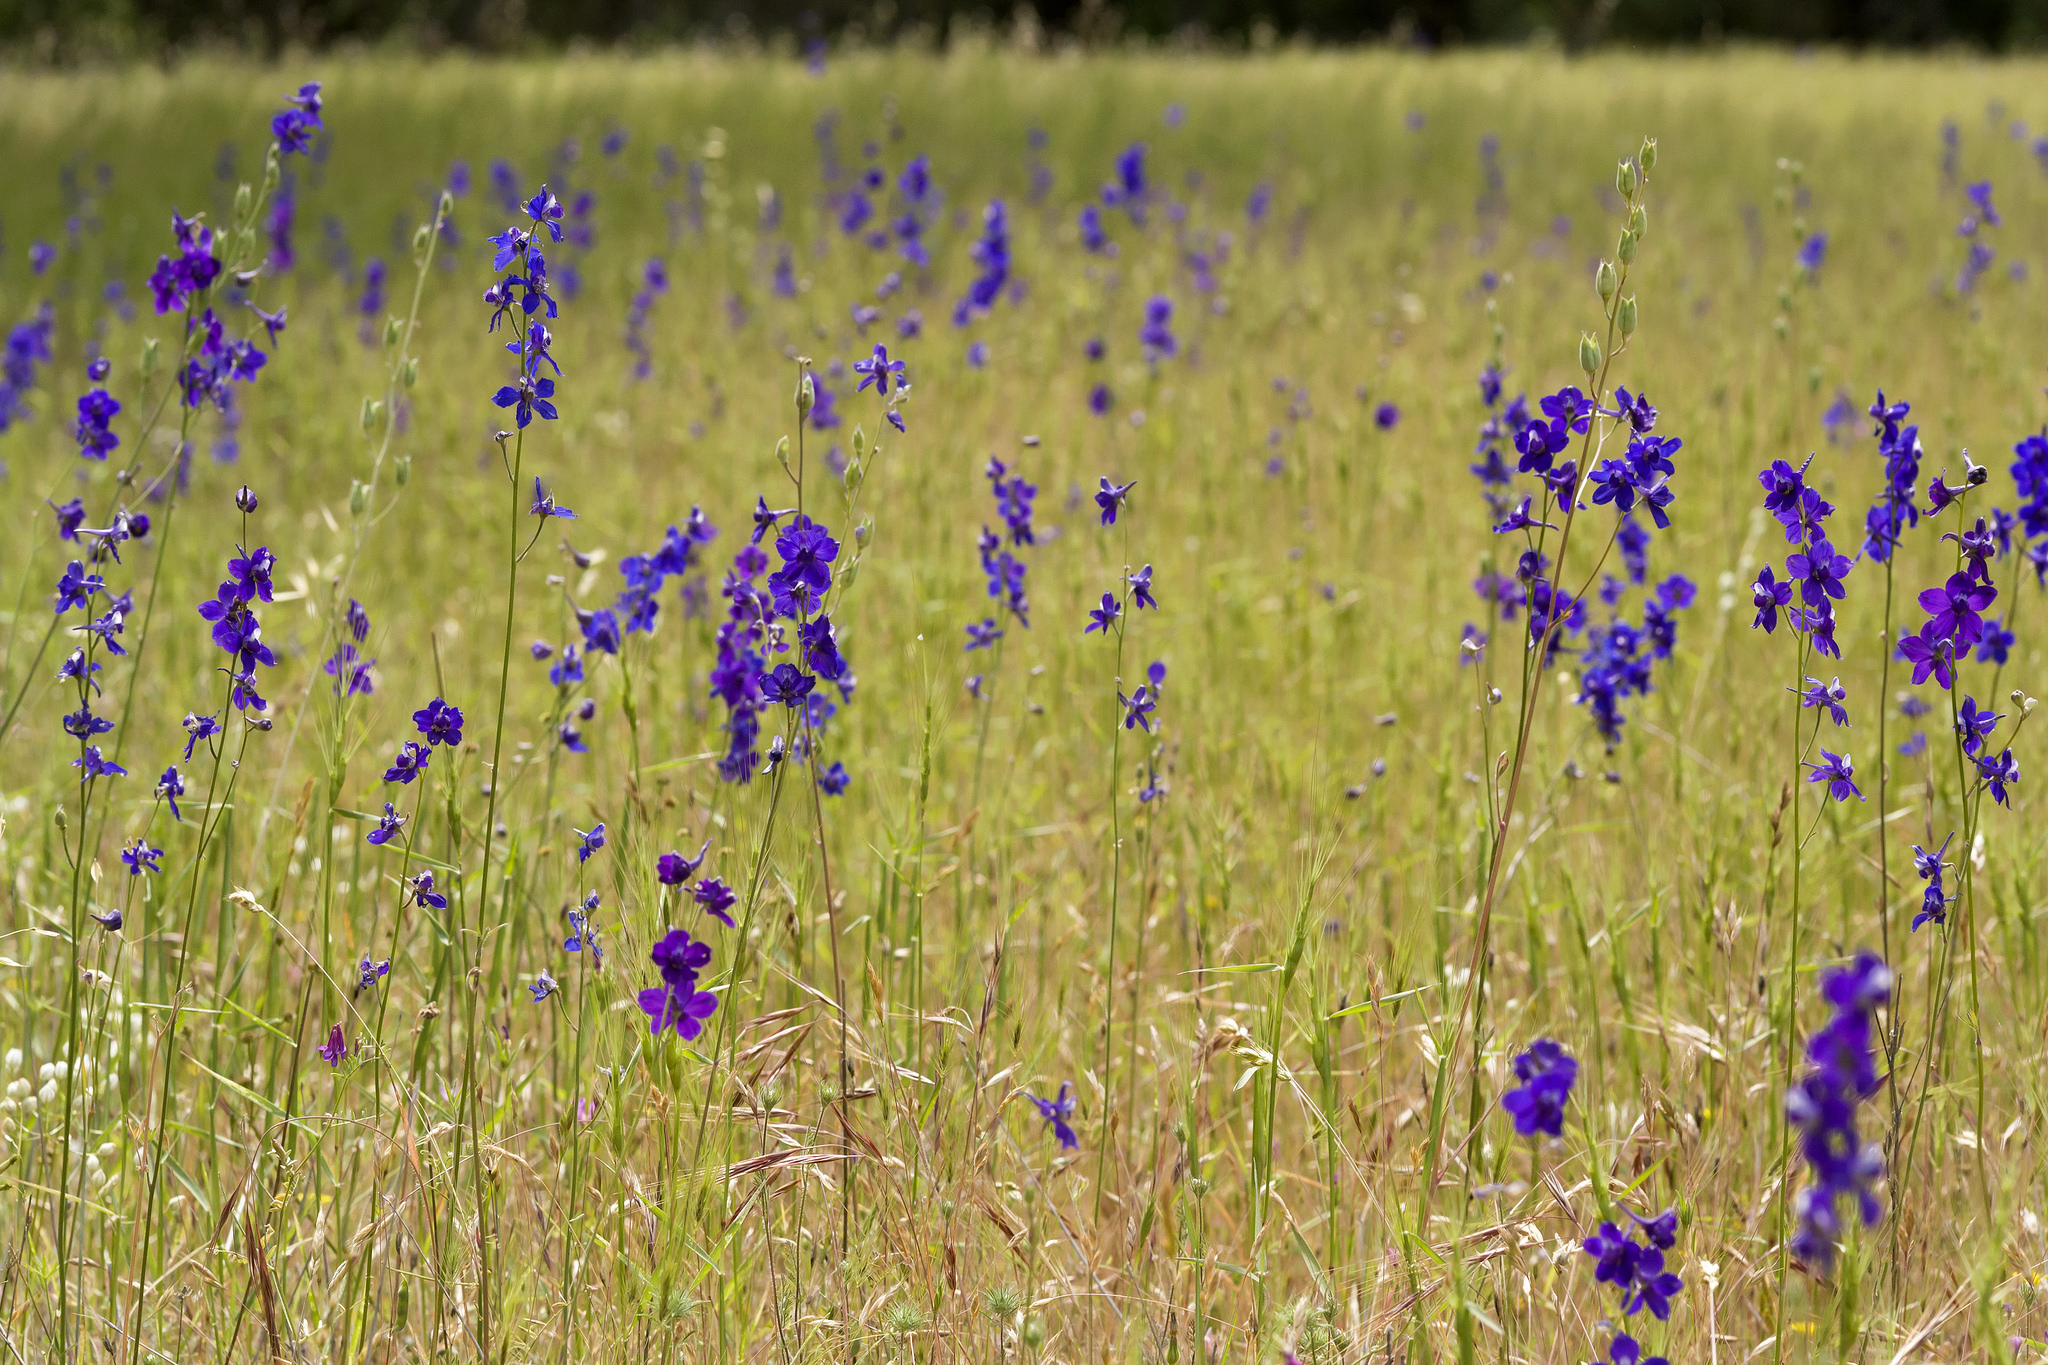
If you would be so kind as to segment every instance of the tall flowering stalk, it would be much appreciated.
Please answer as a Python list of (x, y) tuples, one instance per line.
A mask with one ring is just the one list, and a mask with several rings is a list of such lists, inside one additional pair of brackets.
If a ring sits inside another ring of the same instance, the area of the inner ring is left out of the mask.
[[(1543, 679), (1564, 634), (1582, 627), (1586, 595), (1619, 539), (1624, 517), (1640, 504), (1660, 527), (1667, 525), (1672, 467), (1663, 438), (1650, 437), (1632, 416), (1634, 399), (1617, 391), (1614, 407), (1607, 407), (1610, 367), (1638, 328), (1637, 298), (1624, 290), (1649, 222), (1643, 196), (1658, 157), (1656, 139), (1645, 140), (1636, 159), (1618, 164), (1615, 185), (1624, 202), (1626, 218), (1613, 261), (1602, 262), (1594, 282), (1604, 313), (1604, 335), (1581, 334), (1577, 359), (1592, 392), (1566, 387), (1542, 401), (1543, 420), (1532, 420), (1515, 437), (1519, 472), (1536, 476), (1540, 489), (1497, 531), (1526, 533), (1530, 541), (1517, 566), (1527, 613), (1514, 739), (1503, 792), (1489, 791), (1484, 884), (1479, 898), (1469, 968), (1448, 1045), (1439, 1052), (1437, 1083), (1432, 1092), (1428, 1163), (1417, 1210), (1417, 1229), (1424, 1228), (1447, 1147), (1448, 1084), (1462, 1063), (1475, 1094), (1482, 1050), (1478, 1033), (1492, 917), (1501, 887), (1508, 833), (1526, 769)], [(1618, 513), (1609, 534), (1576, 593), (1564, 588), (1573, 537), (1580, 515), (1597, 501)], [(1593, 464), (1624, 428), (1630, 433), (1626, 454)], [(1559, 461), (1577, 439), (1578, 456)], [(1487, 784), (1497, 788), (1501, 771), (1496, 767)], [(1469, 1059), (1465, 1052), (1467, 1032), (1473, 1034)]]
[[(1083, 635), (1099, 632), (1116, 641), (1116, 659), (1112, 676), (1117, 705), (1112, 715), (1112, 738), (1107, 795), (1110, 821), (1109, 898), (1110, 907), (1100, 1056), (1106, 1077), (1112, 1074), (1114, 1001), (1116, 993), (1115, 960), (1119, 926), (1122, 840), (1118, 789), (1121, 777), (1121, 744), (1123, 732), (1146, 720), (1153, 708), (1147, 684), (1140, 684), (1130, 696), (1125, 694), (1122, 668), (1128, 612), (1158, 607), (1152, 593), (1152, 569), (1149, 564), (1134, 574), (1126, 563), (1118, 592), (1103, 592), (1098, 606), (1090, 609)], [(1128, 546), (1129, 517), (1126, 502), (1136, 480), (1119, 484), (1103, 475), (1095, 497), (1101, 527), (1114, 527), (1122, 514)], [(1107, 1088), (1100, 1132), (1096, 1178), (1095, 1218), (1100, 1221), (1113, 1113)]]
[[(177, 255), (163, 254), (149, 280), (158, 316), (181, 314), (184, 333), (176, 364), (134, 442), (130, 462), (115, 479), (118, 489), (135, 483), (152, 433), (175, 393), (179, 401), (180, 437), (166, 467), (143, 486), (164, 493), (149, 591), (129, 670), (114, 755), (103, 768), (118, 773), (173, 517), (182, 489), (192, 424), (204, 406), (227, 412), (235, 383), (252, 384), (268, 359), (249, 336), (230, 336), (226, 319), (216, 309), (222, 283), (233, 283), (272, 346), (285, 326), (284, 310), (266, 314), (250, 296), (262, 267), (249, 259), (265, 204), (280, 182), (282, 158), (306, 151), (311, 133), (321, 128), (321, 85), (308, 82), (286, 98), (287, 107), (271, 120), (274, 136), (260, 190), (243, 183), (235, 195), (232, 230), (217, 232), (200, 219), (171, 215)], [(222, 732), (217, 716), (229, 708), (257, 714), (241, 732), (244, 746), (251, 729), (270, 729), (265, 702), (256, 689), (255, 667), (275, 664), (248, 604), (269, 597), (269, 551), (261, 549), (230, 563), (235, 604), (228, 603), (228, 584), (200, 613), (214, 624), (214, 641), (228, 654), (223, 711), (186, 717), (193, 743)], [(160, 1039), (162, 1085), (154, 1128), (135, 1273), (130, 1362), (139, 1359), (173, 1075), (190, 952), (180, 952), (170, 989), (171, 1013)], [(82, 458), (105, 462), (121, 441), (110, 425), (122, 406), (103, 388), (110, 369), (102, 359), (87, 371), (95, 387), (79, 400), (75, 434)], [(225, 814), (213, 806), (224, 746), (214, 746), (207, 807), (201, 814), (182, 942), (190, 943), (199, 903), (199, 869)], [(57, 1218), (59, 1265), (66, 1259), (68, 1222), (65, 1200), (70, 1151), (70, 1081), (67, 1076), (65, 1146)], [(118, 609), (94, 624), (93, 632), (113, 653), (124, 653), (112, 639), (134, 607), (125, 595)], [(117, 506), (104, 546), (109, 550), (138, 531), (138, 515)], [(68, 1275), (59, 1273), (59, 1341), (70, 1340)], [(90, 786), (81, 809), (79, 861), (89, 860)], [(158, 783), (160, 793), (183, 792), (184, 782), (173, 766)], [(150, 379), (158, 355), (153, 342), (144, 350), (143, 379)], [(85, 888), (74, 876), (73, 923), (78, 924)], [(97, 668), (89, 647), (77, 662), (88, 680)], [(71, 1007), (71, 1056), (77, 1057), (76, 999)], [(256, 501), (237, 495), (245, 519)], [(98, 753), (88, 745), (80, 759)]]

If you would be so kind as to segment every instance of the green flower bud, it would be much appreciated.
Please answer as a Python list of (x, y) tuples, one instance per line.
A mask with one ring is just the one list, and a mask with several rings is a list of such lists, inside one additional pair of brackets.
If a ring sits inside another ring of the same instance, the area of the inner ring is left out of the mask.
[(384, 344), (388, 347), (396, 342), (400, 334), (402, 327), (401, 321), (394, 316), (388, 316), (384, 331)]
[(402, 368), (401, 379), (405, 388), (410, 389), (414, 387), (417, 381), (419, 366), (418, 357), (408, 358)]
[(1632, 198), (1638, 186), (1638, 178), (1635, 164), (1627, 160), (1623, 160), (1618, 163), (1615, 182), (1617, 191), (1625, 198)]
[(1643, 205), (1639, 204), (1633, 208), (1630, 218), (1628, 229), (1631, 233), (1639, 238), (1646, 233), (1647, 225), (1647, 216), (1646, 209)]
[(1602, 353), (1599, 341), (1590, 332), (1581, 335), (1578, 351), (1579, 364), (1583, 372), (1590, 376), (1596, 373), (1600, 368)]
[(368, 486), (358, 480), (352, 480), (349, 501), (351, 514), (360, 517), (368, 509)]
[(1636, 296), (1630, 295), (1621, 299), (1617, 312), (1617, 324), (1622, 336), (1625, 340), (1632, 336), (1638, 326), (1638, 308)]
[(1596, 275), (1596, 289), (1603, 303), (1610, 301), (1618, 288), (1618, 276), (1612, 263), (1603, 260), (1598, 268)]
[(397, 486), (404, 487), (409, 484), (412, 461), (412, 457), (408, 454), (400, 457), (395, 463), (394, 472), (394, 481)]
[(785, 472), (790, 471), (790, 444), (788, 436), (784, 436), (780, 440), (775, 452), (778, 462)]
[(1641, 146), (1638, 159), (1645, 178), (1654, 169), (1657, 160), (1658, 144), (1656, 138), (1645, 138)]
[(364, 398), (361, 413), (361, 426), (366, 433), (372, 431), (377, 423), (383, 411), (383, 404), (381, 400)]
[(1773, 330), (1780, 341), (1786, 340), (1789, 335), (1789, 322), (1787, 318), (1781, 315), (1774, 319)]
[(856, 460), (860, 459), (865, 453), (866, 447), (866, 440), (863, 427), (857, 424), (851, 435), (851, 442), (853, 454)]
[(1632, 264), (1635, 258), (1639, 239), (1631, 232), (1625, 232), (1619, 237), (1616, 255), (1624, 265)]
[(801, 416), (807, 416), (813, 406), (814, 394), (812, 379), (808, 372), (800, 371), (795, 397), (798, 410)]
[(422, 224), (415, 231), (412, 241), (412, 249), (416, 259), (423, 256), (431, 240), (432, 229), (428, 224)]
[(152, 337), (144, 340), (139, 361), (140, 374), (146, 378), (154, 374), (158, 364), (158, 340)]
[(234, 213), (238, 220), (247, 218), (253, 205), (253, 193), (252, 188), (248, 183), (244, 182), (238, 185), (234, 201)]

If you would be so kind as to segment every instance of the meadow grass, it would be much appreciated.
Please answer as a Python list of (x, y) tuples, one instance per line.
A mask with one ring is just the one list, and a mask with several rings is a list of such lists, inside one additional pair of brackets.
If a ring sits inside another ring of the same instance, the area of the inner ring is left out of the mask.
[[(17, 1359), (1198, 1361), (1589, 1360), (1624, 1326), (1672, 1361), (2022, 1358), (2042, 1352), (2043, 894), (2032, 782), (1990, 805), (1948, 738), (1949, 696), (1904, 719), (1885, 640), (1957, 563), (1934, 518), (1849, 575), (1837, 665), (1751, 627), (1750, 581), (1789, 550), (1753, 475), (1807, 457), (1849, 553), (1886, 474), (1863, 409), (1878, 390), (1914, 405), (1929, 475), (1991, 467), (1977, 504), (2015, 505), (2010, 449), (2043, 422), (2040, 286), (2048, 189), (2020, 120), (2048, 121), (2038, 64), (1781, 55), (1050, 55), (968, 47), (799, 62), (728, 51), (488, 62), (381, 54), (0, 78), (4, 322), (52, 301), (54, 359), (6, 435), (5, 906), (0, 1328)], [(1575, 647), (1537, 682), (1474, 576), (1511, 567), (1472, 473), (1482, 364), (1499, 357), (1510, 395), (1582, 384), (1581, 333), (1684, 443), (1648, 580), (1685, 573), (1699, 590), (1611, 750), (1590, 724)], [(759, 496), (817, 517), (841, 543), (829, 606), (860, 685), (819, 733), (774, 707), (762, 727), (820, 755), (722, 781), (728, 709), (710, 693), (724, 578)], [(176, 399), (180, 316), (155, 316), (142, 280), (170, 243), (169, 210), (256, 224), (241, 260), (272, 252), (261, 148), (279, 93), (318, 78), (331, 145), (288, 159), (298, 264), (254, 286), (290, 322), (229, 425)], [(1793, 1193), (1808, 1183), (1780, 1099), (1827, 1011), (1819, 978), (1868, 949), (1896, 975), (1862, 1133), (1884, 1149), (1883, 1221), (1850, 1228), (1829, 1267), (1786, 1255)], [(555, 247), (560, 416), (495, 443), (516, 329), (486, 332), (496, 157), (520, 188), (592, 193), (590, 245)], [(80, 784), (58, 665), (74, 643), (42, 603), (70, 559), (45, 499), (148, 511), (152, 533), (100, 568), (136, 605), (102, 675), (122, 777)], [(267, 729), (226, 703), (220, 655), (198, 615), (238, 545), (276, 551)], [(663, 592), (657, 624), (558, 689), (548, 667), (694, 506), (720, 529)], [(1677, 1212), (1670, 1320), (1625, 1315), (1579, 1245), (1622, 1209)], [(939, 192), (923, 271), (840, 230), (851, 177), (926, 154)], [(1002, 523), (983, 468), (993, 455), (1038, 487), (1027, 628), (986, 593), (976, 537)], [(2016, 642), (2006, 665), (1966, 663), (1957, 687), (2021, 719), (2048, 613), (2017, 546), (1991, 565)], [(670, 925), (709, 943), (716, 1011), (694, 1039), (652, 1034), (635, 1001)], [(1581, 1060), (1562, 1139), (1519, 1138), (1499, 1104), (1518, 1052), (1548, 1036)], [(1116, 256), (1084, 252), (1075, 214), (1139, 140), (1155, 187), (1144, 225), (1104, 209)], [(124, 443), (109, 463), (80, 462), (70, 424), (89, 345), (110, 357)], [(988, 200), (1007, 203), (1013, 280), (983, 317), (952, 324)], [(1641, 245), (1613, 304), (1593, 284), (1627, 219), (1615, 166), (1658, 138)], [(468, 718), (415, 784), (379, 780), (435, 696)], [(1906, 932), (1922, 896), (1911, 853), (1956, 829), (1948, 923)], [(1962, 293), (1964, 185), (1996, 184), (1995, 265)], [(705, 865), (737, 894), (727, 930), (656, 869), (708, 842)], [(849, 368), (880, 340), (909, 365), (901, 434)], [(343, 699), (326, 671), (356, 601), (375, 691)], [(1085, 636), (1086, 611), (1148, 563), (1160, 605)], [(1824, 729), (1785, 689), (1823, 668), (1846, 685), (1852, 727)], [(1831, 801), (1794, 764), (1841, 741), (1867, 800)], [(1151, 296), (1173, 299), (1177, 354), (1148, 360), (1137, 339)], [(594, 891), (601, 957), (564, 951), (568, 912)], [(1166, 666), (1151, 733), (1121, 723), (1152, 662)], [(626, 335), (650, 257), (671, 283), (642, 307), (643, 378)], [(806, 362), (841, 423), (799, 425)], [(1034, 1105), (1071, 1083), (1073, 1151)], [(1138, 482), (1112, 528), (1092, 498), (1102, 477)], [(118, 855), (137, 836), (165, 850), (161, 872), (131, 876)], [(184, 760), (187, 712), (222, 714), (226, 730)], [(165, 763), (184, 770), (182, 821), (149, 793)], [(426, 247), (455, 160), (475, 181)], [(390, 844), (365, 841), (387, 799), (409, 822)], [(535, 476), (576, 519), (529, 516)], [(984, 616), (1006, 621), (996, 650), (961, 648)], [(419, 904), (402, 882), (426, 869), (449, 905)], [(1620, 296), (1639, 300), (1639, 329), (1616, 355)], [(1829, 234), (1818, 273), (1793, 264), (1811, 231)]]

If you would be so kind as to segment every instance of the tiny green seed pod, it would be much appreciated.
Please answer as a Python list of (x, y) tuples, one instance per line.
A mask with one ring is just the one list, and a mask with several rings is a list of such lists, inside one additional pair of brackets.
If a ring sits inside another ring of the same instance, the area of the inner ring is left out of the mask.
[(1645, 176), (1654, 169), (1657, 160), (1658, 148), (1657, 140), (1652, 137), (1644, 140), (1640, 150), (1638, 159), (1642, 170)]
[(1584, 333), (1580, 338), (1578, 356), (1580, 366), (1583, 372), (1590, 376), (1596, 373), (1600, 368), (1602, 353), (1599, 341), (1591, 333)]
[(1632, 210), (1628, 228), (1629, 232), (1639, 238), (1646, 234), (1647, 226), (1647, 214), (1645, 206), (1638, 204)]
[(1639, 240), (1633, 233), (1625, 231), (1618, 240), (1616, 255), (1624, 265), (1633, 264), (1637, 251)]
[(1617, 325), (1625, 341), (1631, 337), (1637, 328), (1638, 322), (1638, 309), (1637, 300), (1634, 294), (1621, 299), (1617, 312)]
[(1618, 161), (1615, 184), (1617, 190), (1625, 199), (1633, 196), (1638, 186), (1638, 178), (1635, 164), (1627, 160)]
[(1618, 276), (1612, 262), (1602, 260), (1596, 274), (1596, 289), (1603, 303), (1610, 301), (1618, 288)]

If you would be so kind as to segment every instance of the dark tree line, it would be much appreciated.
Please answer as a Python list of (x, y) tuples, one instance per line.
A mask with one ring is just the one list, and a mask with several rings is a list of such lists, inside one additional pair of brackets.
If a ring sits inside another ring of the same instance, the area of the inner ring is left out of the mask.
[[(411, 43), (499, 50), (571, 43), (653, 43), (709, 37), (828, 42), (850, 32), (870, 41), (941, 36), (955, 23), (1007, 26), (1015, 19), (1008, 0), (507, 0), (0, 0), (0, 46), (18, 57), (60, 61), (101, 54), (154, 55), (202, 45), (231, 45), (257, 51), (393, 38)], [(1545, 31), (1571, 47), (1616, 42), (1678, 45), (1741, 38), (1786, 42), (1891, 47), (1961, 44), (1992, 51), (2036, 47), (2048, 34), (2048, 0), (1037, 0), (1037, 23), (1046, 34), (1099, 43), (1138, 35), (1239, 44), (1264, 33), (1332, 42), (1387, 40), (1431, 46), (1519, 41)]]

